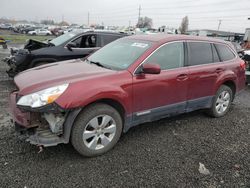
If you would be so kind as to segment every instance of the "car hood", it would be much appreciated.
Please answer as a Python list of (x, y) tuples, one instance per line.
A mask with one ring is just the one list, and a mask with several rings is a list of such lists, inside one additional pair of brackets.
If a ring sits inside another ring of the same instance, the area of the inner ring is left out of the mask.
[(28, 94), (34, 92), (61, 84), (77, 82), (77, 81), (87, 79), (91, 79), (102, 76), (112, 74), (116, 72), (112, 70), (103, 68), (93, 64), (89, 64), (84, 62), (80, 59), (75, 59), (77, 60), (72, 60), (54, 63), (48, 64), (33, 68), (23, 72), (19, 73), (14, 79), (14, 81), (19, 90), (19, 94), (22, 95)]

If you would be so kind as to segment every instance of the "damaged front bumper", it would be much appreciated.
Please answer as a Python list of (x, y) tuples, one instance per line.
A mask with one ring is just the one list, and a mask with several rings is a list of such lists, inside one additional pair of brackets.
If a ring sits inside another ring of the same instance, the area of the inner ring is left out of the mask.
[(57, 145), (61, 143), (68, 143), (69, 141), (71, 129), (75, 118), (81, 109), (67, 110), (67, 111), (60, 109), (56, 109), (55, 107), (51, 108), (47, 106), (46, 108), (33, 111), (31, 110), (21, 109), (16, 105), (17, 97), (18, 92), (13, 92), (10, 96), (10, 111), (12, 115), (13, 122), (15, 125), (15, 130), (21, 134), (25, 134), (27, 138), (26, 140), (32, 144), (45, 147)]
[(20, 65), (27, 60), (27, 56), (31, 55), (30, 54), (30, 52), (26, 49), (21, 49), (11, 48), (10, 50), (10, 54), (9, 56), (4, 58), (3, 61), (4, 62), (10, 67), (9, 70), (6, 71), (9, 76), (9, 77), (13, 77), (21, 71), (20, 69)]
[(6, 71), (6, 73), (7, 73), (9, 77), (14, 77), (18, 72), (16, 70), (16, 61), (14, 56), (10, 55), (10, 56), (3, 59), (4, 62), (7, 63), (8, 66), (10, 67), (9, 70)]

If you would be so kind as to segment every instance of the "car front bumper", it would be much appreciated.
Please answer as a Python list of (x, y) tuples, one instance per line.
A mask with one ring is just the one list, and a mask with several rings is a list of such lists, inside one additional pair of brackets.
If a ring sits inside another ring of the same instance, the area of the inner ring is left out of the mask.
[[(63, 116), (60, 112), (56, 113), (47, 112), (37, 112), (29, 111), (22, 109), (19, 108), (16, 104), (17, 100), (18, 92), (14, 92), (10, 94), (9, 104), (10, 108), (10, 110), (9, 108), (12, 118), (12, 122), (13, 122), (15, 126), (15, 130), (20, 133), (26, 135), (27, 139), (25, 140), (32, 144), (40, 146), (53, 146), (57, 145), (61, 143), (68, 143), (69, 139), (68, 132), (66, 128), (64, 128), (64, 124), (66, 123), (66, 118), (68, 114), (65, 113)], [(61, 120), (60, 124), (62, 127), (62, 129), (55, 132), (55, 127), (54, 130), (51, 126), (51, 124), (59, 126), (59, 123), (55, 121), (58, 119), (60, 113), (60, 115)], [(54, 119), (53, 116), (57, 116)], [(51, 114), (53, 115), (51, 118)], [(67, 132), (67, 134), (64, 133)]]

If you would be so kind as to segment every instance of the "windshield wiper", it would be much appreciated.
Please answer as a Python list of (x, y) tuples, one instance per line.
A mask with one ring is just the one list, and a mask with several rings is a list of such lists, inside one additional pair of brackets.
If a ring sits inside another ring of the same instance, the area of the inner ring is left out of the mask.
[(89, 60), (90, 59), (86, 59), (90, 64), (94, 64), (100, 67), (107, 68), (107, 69), (111, 69), (112, 71), (112, 68), (102, 64), (102, 63)]

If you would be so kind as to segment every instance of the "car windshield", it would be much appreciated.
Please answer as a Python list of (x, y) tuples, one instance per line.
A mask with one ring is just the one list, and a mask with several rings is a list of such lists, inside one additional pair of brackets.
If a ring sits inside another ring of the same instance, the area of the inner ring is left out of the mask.
[(108, 67), (113, 69), (116, 70), (122, 70), (126, 69), (137, 59), (151, 46), (151, 42), (147, 41), (143, 41), (128, 39), (119, 39), (105, 46), (90, 56), (86, 59), (90, 62), (92, 62), (100, 64), (104, 67)]
[(50, 41), (50, 43), (55, 44), (53, 45), (58, 46), (62, 44), (73, 37), (76, 36), (76, 33), (70, 32), (65, 34), (64, 34)]

